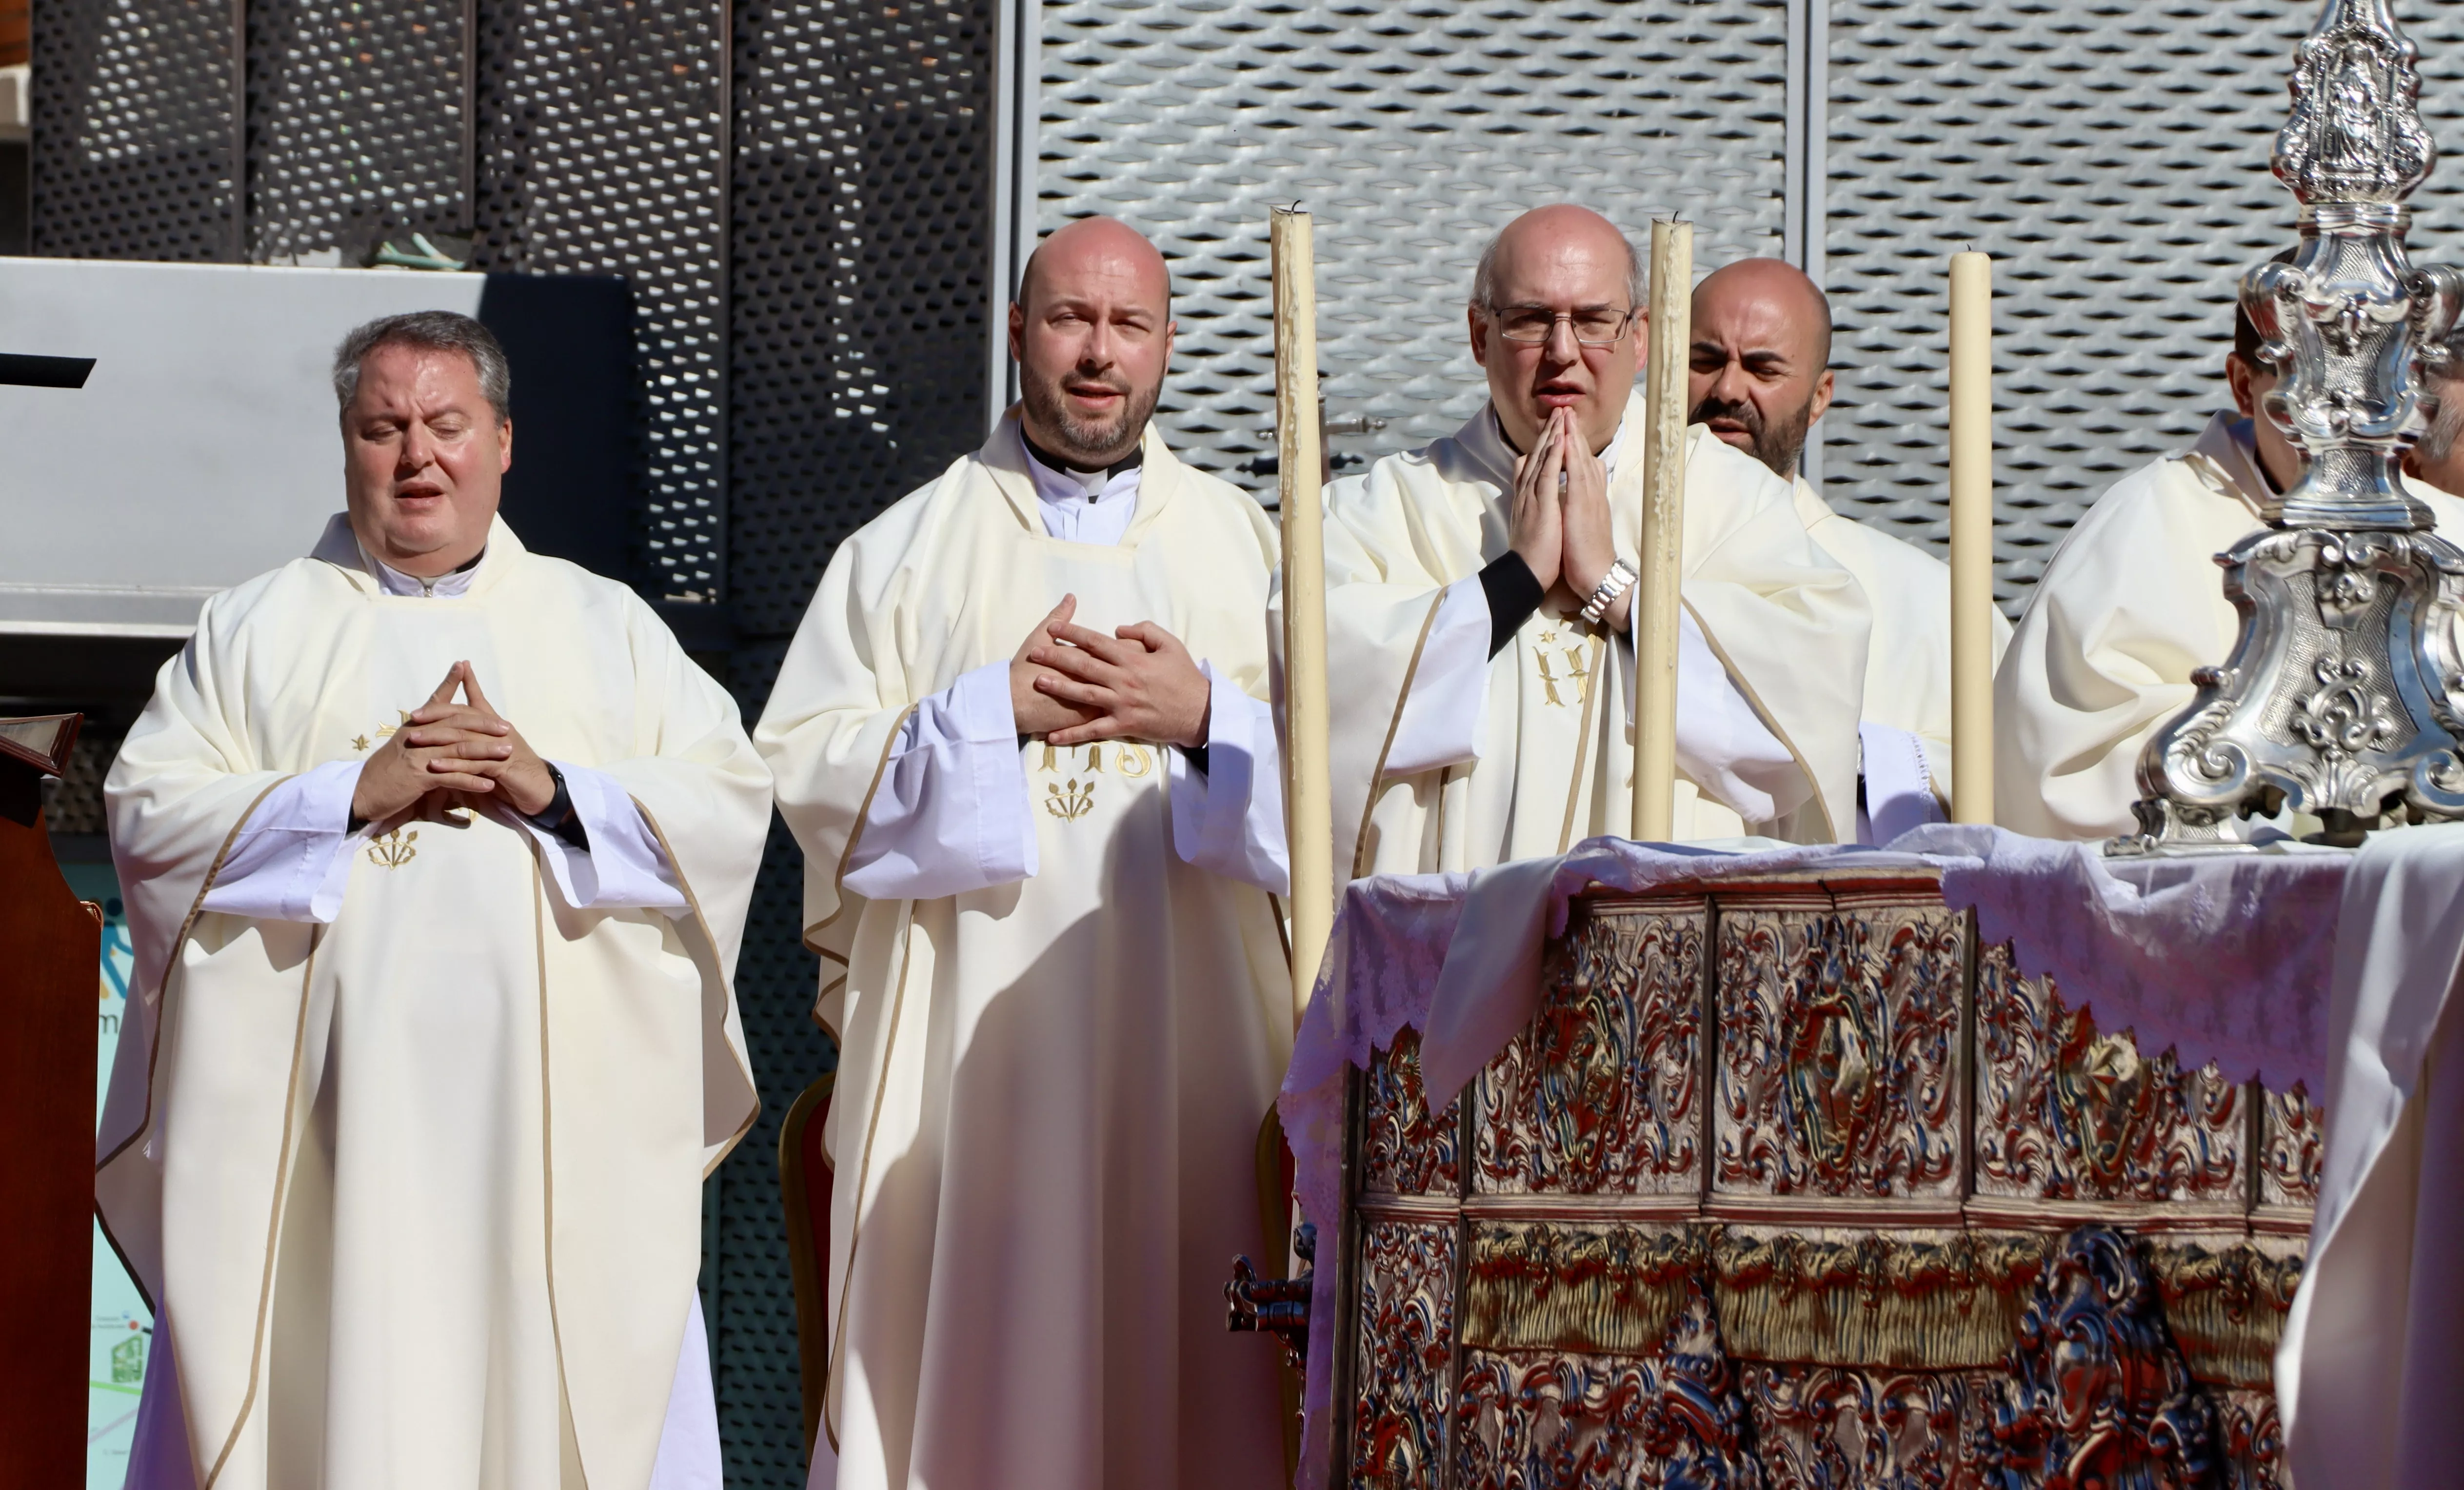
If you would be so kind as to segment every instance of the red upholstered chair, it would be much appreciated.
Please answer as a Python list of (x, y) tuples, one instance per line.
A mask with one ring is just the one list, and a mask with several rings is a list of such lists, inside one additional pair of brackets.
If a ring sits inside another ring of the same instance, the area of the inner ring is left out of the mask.
[(822, 1143), (835, 1080), (834, 1071), (805, 1087), (790, 1107), (781, 1128), (779, 1158), (781, 1197), (794, 1287), (803, 1431), (808, 1452), (821, 1434), (828, 1361), (827, 1335), (829, 1327), (827, 1278), (834, 1173)]

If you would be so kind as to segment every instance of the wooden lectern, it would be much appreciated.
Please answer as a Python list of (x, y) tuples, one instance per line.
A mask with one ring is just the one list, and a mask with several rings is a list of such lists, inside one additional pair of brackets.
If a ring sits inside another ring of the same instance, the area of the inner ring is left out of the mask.
[(57, 867), (41, 816), (39, 782), (63, 770), (83, 716), (0, 719), (0, 1490), (60, 1490), (84, 1483), (91, 1279), (95, 1106), (100, 923), (99, 910), (74, 896)]

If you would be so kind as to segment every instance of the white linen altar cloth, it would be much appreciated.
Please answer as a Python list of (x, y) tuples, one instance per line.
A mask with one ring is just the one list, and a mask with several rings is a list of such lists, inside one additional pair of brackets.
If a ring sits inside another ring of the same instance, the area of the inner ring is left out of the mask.
[[(1594, 887), (1617, 893), (1802, 871), (1940, 869), (1947, 904), (1976, 909), (1984, 941), (2012, 941), (2023, 974), (2054, 974), (2068, 1005), (2091, 1010), (2101, 1030), (2132, 1030), (2143, 1052), (2172, 1050), (2190, 1067), (2215, 1060), (2228, 1078), (2322, 1091), (2328, 1061), (2327, 1012), (2339, 900), (2352, 854), (2288, 844), (2258, 851), (2166, 857), (2104, 857), (2099, 845), (2034, 839), (1989, 828), (1930, 824), (1880, 850), (1850, 845), (1775, 846), (1768, 838), (1674, 846), (1596, 837), (1561, 858), (1525, 860), (1467, 874), (1370, 877), (1348, 886), (1278, 1101), (1303, 1212), (1313, 1219), (1338, 1214), (1346, 1064), (1362, 1068), (1405, 1027), (1423, 1031), (1420, 1065), (1433, 1108), (1444, 1102), (1528, 1022), (1538, 1004), (1540, 953), (1547, 936), (1563, 929), (1568, 901)], [(1310, 1331), (1299, 1490), (1323, 1485), (1333, 1330)], [(1331, 1322), (1339, 1312), (1331, 1256), (1317, 1271), (1311, 1318)], [(2236, 990), (2232, 1000), (2195, 996), (2223, 983)]]
[(2276, 1381), (2288, 1466), (2303, 1490), (2373, 1490), (2456, 1483), (2464, 1451), (2464, 1041), (2452, 990), (2464, 944), (2464, 827), (2412, 829), (2372, 837), (2352, 863), (2340, 906), (2328, 1050), (2326, 1149), (2307, 1263), (2277, 1354)]

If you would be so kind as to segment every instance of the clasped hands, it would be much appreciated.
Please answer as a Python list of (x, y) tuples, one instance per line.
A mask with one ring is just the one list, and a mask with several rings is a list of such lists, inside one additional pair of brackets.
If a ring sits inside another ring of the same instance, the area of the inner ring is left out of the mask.
[[(1544, 589), (1571, 595), (1570, 609), (1586, 603), (1616, 563), (1604, 462), (1592, 453), (1571, 408), (1552, 410), (1533, 448), (1516, 462), (1508, 542)], [(1613, 634), (1625, 629), (1632, 596), (1631, 588), (1607, 608), (1603, 620)]]
[(1206, 743), (1212, 694), (1207, 679), (1180, 640), (1151, 621), (1121, 627), (1111, 636), (1070, 623), (1076, 602), (1070, 594), (1031, 631), (1010, 663), (1010, 687), (1017, 730), (1061, 747), (1118, 738), (1194, 747)]
[(456, 662), (436, 690), (364, 763), (352, 802), (352, 819), (372, 824), (381, 834), (413, 818), (441, 822), (451, 810), (501, 800), (519, 815), (532, 816), (545, 810), (555, 797), (555, 781), (545, 762), (489, 702), (469, 661)]

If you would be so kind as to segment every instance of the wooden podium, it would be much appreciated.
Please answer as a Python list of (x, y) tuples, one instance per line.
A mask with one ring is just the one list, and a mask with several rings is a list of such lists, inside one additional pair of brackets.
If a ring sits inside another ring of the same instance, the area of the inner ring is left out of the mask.
[(90, 1320), (96, 1063), (100, 923), (97, 908), (79, 901), (59, 873), (40, 813), (39, 780), (62, 772), (82, 718), (73, 714), (0, 721), (0, 1197), (5, 1197), (6, 1225), (0, 1225), (0, 1490), (66, 1490), (83, 1484)]

